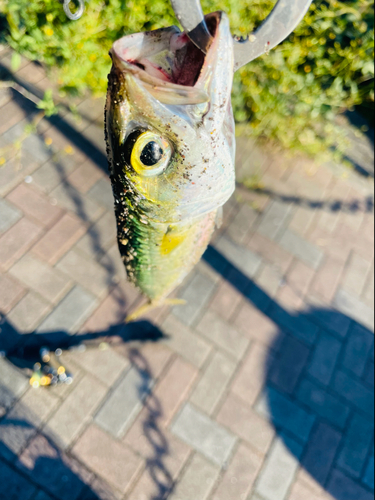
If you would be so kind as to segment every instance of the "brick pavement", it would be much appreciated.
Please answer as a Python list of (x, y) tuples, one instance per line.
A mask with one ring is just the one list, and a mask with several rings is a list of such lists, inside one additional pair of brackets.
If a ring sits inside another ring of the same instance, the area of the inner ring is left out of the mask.
[[(116, 247), (114, 218), (102, 138), (103, 101), (86, 99), (76, 103), (82, 116), (78, 121), (64, 110), (59, 118), (43, 119), (36, 133), (29, 136), (19, 150), (13, 146), (36, 113), (34, 106), (17, 92), (0, 88), (0, 146), (6, 162), (0, 169), (0, 349), (6, 355), (0, 359), (0, 476), (0, 498), (10, 500), (298, 500), (371, 500), (374, 492), (374, 384), (373, 187), (371, 182), (337, 165), (317, 165), (306, 159), (291, 160), (240, 137), (237, 164), (239, 181), (250, 183), (255, 174), (260, 188), (254, 191), (240, 186), (225, 208), (224, 224), (203, 259), (177, 293), (188, 301), (186, 307), (153, 311), (133, 325), (124, 326), (124, 315), (139, 302), (139, 296), (128, 284)], [(31, 390), (27, 377), (36, 347), (44, 343), (65, 348), (63, 359), (75, 376), (74, 385), (45, 390)], [(40, 68), (24, 61), (15, 78), (27, 79), (38, 96), (47, 83)], [(2, 47), (0, 65), (9, 68), (10, 53)], [(84, 341), (87, 350), (76, 348)]]

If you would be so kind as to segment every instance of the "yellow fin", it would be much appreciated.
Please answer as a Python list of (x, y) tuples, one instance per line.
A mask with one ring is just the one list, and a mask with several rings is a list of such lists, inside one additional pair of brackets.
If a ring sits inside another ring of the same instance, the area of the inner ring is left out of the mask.
[(162, 242), (160, 251), (162, 255), (168, 255), (176, 248), (187, 238), (188, 232), (186, 229), (183, 231), (174, 231), (170, 225), (168, 232), (164, 236)]

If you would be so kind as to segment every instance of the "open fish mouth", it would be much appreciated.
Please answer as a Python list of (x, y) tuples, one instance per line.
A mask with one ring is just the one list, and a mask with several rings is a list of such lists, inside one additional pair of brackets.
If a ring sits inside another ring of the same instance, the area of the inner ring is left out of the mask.
[(215, 54), (215, 49), (219, 35), (219, 28), (222, 15), (220, 11), (206, 16), (206, 22), (213, 39), (213, 41), (206, 55), (192, 43), (186, 33), (181, 32), (179, 28), (173, 26), (169, 28), (127, 36), (115, 42), (111, 54), (115, 66), (120, 70), (131, 73), (142, 82), (149, 92), (161, 102), (165, 104), (183, 105), (204, 103), (210, 100), (206, 89), (207, 75)]

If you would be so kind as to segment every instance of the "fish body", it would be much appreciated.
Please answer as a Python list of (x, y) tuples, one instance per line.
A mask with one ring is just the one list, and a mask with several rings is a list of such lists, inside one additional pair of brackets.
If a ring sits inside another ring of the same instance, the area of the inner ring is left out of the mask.
[(215, 13), (205, 17), (214, 39), (206, 56), (177, 27), (173, 27), (125, 37), (115, 43), (111, 52), (113, 64), (109, 79), (106, 109), (106, 134), (110, 173), (115, 201), (119, 249), (126, 268), (128, 277), (152, 303), (161, 302), (177, 287), (200, 259), (208, 245), (222, 207), (232, 194), (235, 187), (234, 159), (235, 155), (234, 121), (231, 105), (231, 94), (234, 62), (233, 43), (227, 16), (223, 13)]

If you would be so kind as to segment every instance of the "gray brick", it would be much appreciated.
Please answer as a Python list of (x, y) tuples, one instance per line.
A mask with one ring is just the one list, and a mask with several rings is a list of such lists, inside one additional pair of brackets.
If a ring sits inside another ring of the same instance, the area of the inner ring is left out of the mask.
[(203, 335), (209, 340), (217, 345), (236, 358), (241, 359), (245, 352), (250, 342), (249, 340), (242, 335), (231, 325), (211, 311), (208, 311), (203, 318), (196, 330)]
[(88, 230), (86, 235), (82, 237), (80, 241), (77, 243), (76, 247), (89, 255), (96, 255), (96, 259), (100, 255), (104, 254), (111, 246), (115, 242), (116, 236), (116, 223), (114, 211), (112, 211), (105, 214)]
[(94, 202), (99, 204), (103, 206), (110, 211), (114, 211), (114, 199), (112, 191), (111, 183), (110, 183), (109, 179), (103, 178), (98, 181), (91, 189), (89, 192), (89, 196)]
[(340, 399), (328, 393), (327, 391), (311, 381), (305, 379), (301, 383), (297, 393), (297, 396), (300, 401), (309, 407), (320, 416), (326, 419), (336, 427), (343, 429), (345, 426), (350, 413), (349, 407), (343, 403)]
[(177, 320), (173, 315), (169, 315), (162, 325), (162, 329), (166, 337), (163, 341), (168, 347), (179, 354), (185, 359), (197, 367), (201, 367), (209, 355), (212, 349), (211, 345), (184, 325)]
[(44, 492), (40, 490), (37, 494), (33, 499), (34, 500), (53, 500), (52, 497), (51, 497)]
[(374, 490), (375, 485), (374, 478), (374, 472), (375, 466), (374, 453), (370, 458), (366, 467), (363, 479), (364, 484), (373, 490)]
[(108, 290), (112, 282), (112, 277), (108, 274), (106, 270), (86, 255), (75, 250), (71, 250), (65, 255), (57, 265), (57, 269), (74, 280), (100, 298), (104, 296)]
[(54, 161), (49, 161), (36, 170), (33, 174), (33, 183), (35, 184), (45, 192), (49, 193), (56, 188), (62, 183), (66, 176), (75, 169), (75, 164), (72, 162), (61, 162), (57, 159)]
[(325, 423), (320, 423), (318, 427), (313, 432), (309, 441), (308, 446), (303, 458), (302, 465), (315, 480), (324, 485), (330, 473), (332, 465), (336, 456), (337, 451), (341, 441), (342, 434)]
[(316, 246), (303, 239), (302, 237), (291, 231), (287, 230), (282, 237), (280, 241), (280, 245), (285, 249), (297, 257), (306, 264), (314, 269), (318, 268), (323, 258), (323, 252)]
[(275, 323), (287, 330), (296, 337), (308, 344), (314, 344), (318, 335), (319, 327), (311, 321), (309, 319), (307, 315), (300, 313), (296, 315), (291, 314), (276, 303), (273, 303), (271, 307), (268, 309), (267, 314)]
[(0, 478), (4, 479), (2, 480), (0, 496), (3, 500), (30, 500), (35, 493), (36, 490), (35, 487), (20, 475), (6, 465), (0, 461)]
[(38, 334), (54, 332), (61, 332), (71, 334), (75, 334), (97, 306), (97, 299), (87, 291), (76, 285), (69, 293), (58, 305), (48, 317), (42, 323), (37, 330)]
[(187, 404), (175, 421), (172, 427), (172, 432), (177, 436), (217, 465), (222, 466), (226, 463), (230, 456), (236, 442), (237, 438), (225, 429), (205, 415), (197, 410), (189, 404)]
[(338, 334), (340, 337), (345, 338), (349, 330), (351, 323), (351, 319), (337, 311), (326, 308), (326, 305), (315, 298), (309, 297), (308, 302), (308, 309), (306, 315), (306, 317), (317, 323), (330, 332)]
[(274, 444), (263, 468), (260, 474), (256, 490), (264, 500), (284, 500), (296, 474), (299, 464), (299, 459), (302, 453), (302, 447), (296, 442), (290, 438), (283, 437), (284, 439), (277, 439)]
[(307, 361), (310, 351), (308, 347), (292, 337), (287, 335), (281, 347), (279, 356), (274, 363), (272, 369), (270, 376), (270, 380), (282, 390), (289, 393), (293, 393), (297, 383)]
[(152, 388), (154, 382), (146, 372), (141, 372), (133, 366), (115, 389), (110, 393), (108, 398), (97, 414), (95, 420), (98, 425), (115, 437), (120, 437), (125, 431), (129, 429), (134, 420), (142, 409), (142, 404)]
[(51, 156), (51, 151), (46, 145), (43, 139), (36, 134), (31, 134), (24, 140), (22, 144), (22, 148), (26, 154), (30, 156), (32, 159), (41, 164), (49, 160)]
[(52, 306), (36, 294), (29, 292), (12, 310), (8, 315), (8, 318), (19, 333), (32, 333), (42, 320), (49, 312)]
[(219, 469), (215, 467), (199, 455), (195, 455), (180, 480), (175, 490), (169, 498), (169, 500), (206, 500), (214, 486), (216, 480), (219, 474)]
[(264, 393), (256, 406), (257, 412), (264, 417), (272, 421), (275, 426), (290, 432), (297, 438), (304, 442), (308, 441), (316, 417), (291, 400), (274, 389), (268, 387), (265, 395)]
[(246, 239), (252, 228), (258, 216), (257, 212), (249, 206), (245, 204), (243, 204), (240, 209), (240, 210), (236, 216), (231, 222), (226, 232), (231, 240), (241, 245), (246, 242)]
[(354, 481), (346, 475), (339, 471), (335, 470), (332, 475), (327, 488), (327, 492), (332, 495), (335, 499), (344, 500), (374, 500), (374, 495), (362, 487), (361, 485)]
[(19, 220), (22, 216), (22, 212), (4, 199), (0, 199), (0, 234), (4, 233), (7, 230)]
[(0, 358), (0, 410), (9, 408), (13, 403), (17, 399), (24, 393), (29, 386), (29, 382), (25, 375), (18, 370), (8, 361), (6, 359)]
[(354, 319), (365, 326), (373, 331), (374, 329), (374, 310), (368, 306), (357, 297), (342, 289), (339, 289), (335, 297), (333, 305), (337, 309), (344, 314)]
[(183, 291), (179, 298), (186, 300), (186, 305), (173, 308), (173, 314), (182, 322), (190, 326), (194, 323), (204, 309), (214, 292), (216, 284), (211, 278), (198, 272), (194, 276), (192, 280)]
[(339, 467), (350, 473), (353, 476), (359, 478), (364, 467), (371, 445), (373, 441), (374, 423), (367, 420), (356, 413), (351, 421), (344, 440), (344, 445), (339, 457), (338, 462)]
[(374, 388), (375, 384), (374, 377), (375, 373), (374, 362), (372, 362), (368, 364), (368, 365), (365, 372), (364, 380), (367, 384), (373, 388)]
[(258, 227), (257, 232), (266, 237), (270, 238), (271, 240), (275, 240), (281, 233), (285, 228), (287, 223), (288, 217), (291, 211), (291, 206), (284, 203), (277, 201), (273, 201), (269, 206), (264, 214)]
[(29, 255), (26, 255), (10, 269), (10, 274), (25, 284), (30, 288), (38, 293), (49, 302), (55, 303), (61, 299), (67, 292), (71, 286), (71, 280), (65, 275), (60, 272), (60, 271)]
[(344, 398), (371, 417), (374, 417), (374, 392), (366, 387), (361, 383), (342, 371), (338, 371), (333, 378), (332, 388), (339, 394), (341, 398)]
[(324, 385), (328, 385), (332, 377), (342, 346), (341, 342), (328, 334), (323, 333), (319, 339), (314, 352), (308, 371), (310, 375), (314, 377)]
[(345, 350), (343, 364), (347, 370), (352, 372), (359, 377), (363, 377), (366, 367), (366, 363), (374, 344), (374, 335), (369, 331), (359, 325), (355, 325), (350, 334)]
[(346, 273), (342, 285), (343, 289), (352, 294), (357, 296), (361, 295), (366, 283), (371, 267), (371, 263), (359, 255), (353, 252), (350, 259), (348, 264)]
[(215, 409), (236, 369), (236, 363), (220, 352), (216, 352), (205, 372), (198, 384), (191, 397), (191, 402), (201, 410), (209, 414), (211, 414)]
[(260, 257), (251, 251), (232, 242), (229, 238), (224, 235), (218, 241), (215, 245), (216, 250), (222, 254), (230, 263), (236, 267), (249, 278), (253, 278), (257, 272), (260, 266), (262, 261)]
[(104, 208), (93, 201), (81, 193), (73, 187), (65, 183), (62, 183), (53, 190), (50, 195), (53, 198), (55, 198), (60, 206), (75, 213), (79, 218), (85, 222), (90, 221), (95, 221), (104, 213)]

